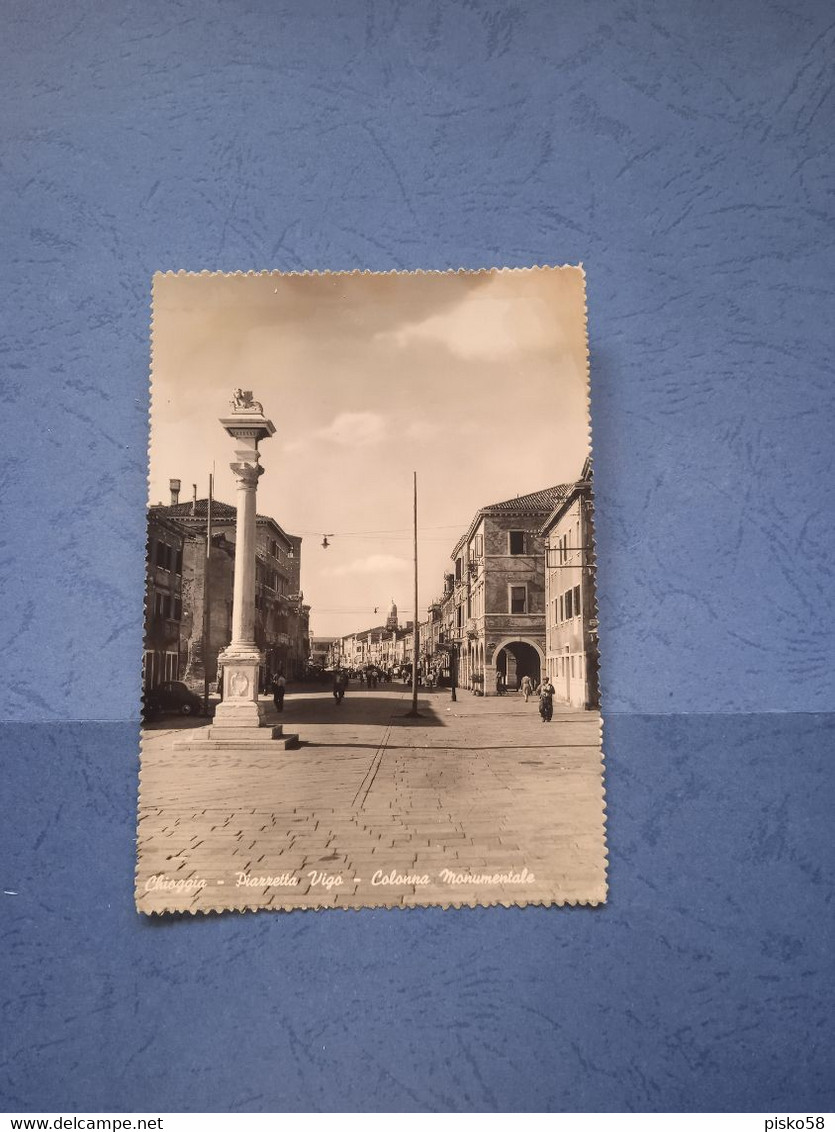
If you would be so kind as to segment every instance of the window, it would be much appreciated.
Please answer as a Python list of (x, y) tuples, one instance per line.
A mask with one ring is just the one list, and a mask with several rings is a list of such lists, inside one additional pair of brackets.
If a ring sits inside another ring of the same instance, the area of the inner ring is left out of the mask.
[(581, 607), (580, 592), (580, 586), (578, 585), (574, 587), (573, 594), (574, 616), (580, 616)]
[(565, 619), (570, 620), (573, 616), (573, 590), (567, 590), (564, 596), (564, 605)]
[(526, 611), (526, 586), (510, 586), (510, 612), (513, 614), (524, 614)]
[(479, 534), (475, 538), (475, 556), (479, 558), (483, 557), (484, 549), (484, 544), (483, 535)]
[(559, 610), (558, 623), (562, 623), (564, 620), (564, 597), (562, 594), (559, 598)]
[(509, 531), (509, 553), (512, 555), (519, 555), (524, 554), (524, 531)]
[(462, 560), (460, 557), (455, 560), (455, 580), (460, 583), (462, 576)]

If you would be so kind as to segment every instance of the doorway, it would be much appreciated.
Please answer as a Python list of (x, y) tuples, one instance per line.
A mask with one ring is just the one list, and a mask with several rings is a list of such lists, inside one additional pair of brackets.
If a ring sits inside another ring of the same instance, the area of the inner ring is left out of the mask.
[(495, 664), (498, 671), (502, 672), (506, 688), (511, 691), (519, 688), (522, 679), (526, 674), (535, 686), (539, 683), (541, 676), (540, 656), (535, 647), (527, 642), (519, 641), (505, 645), (497, 654)]

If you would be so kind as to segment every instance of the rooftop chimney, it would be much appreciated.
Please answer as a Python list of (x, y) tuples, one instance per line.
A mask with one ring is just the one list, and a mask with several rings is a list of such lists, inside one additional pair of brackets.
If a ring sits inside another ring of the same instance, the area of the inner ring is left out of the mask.
[(192, 515), (195, 516), (197, 507), (197, 484), (193, 484), (192, 510)]
[(173, 478), (169, 479), (170, 497), (170, 502), (171, 506), (177, 505), (179, 500), (179, 495), (181, 487), (181, 480)]

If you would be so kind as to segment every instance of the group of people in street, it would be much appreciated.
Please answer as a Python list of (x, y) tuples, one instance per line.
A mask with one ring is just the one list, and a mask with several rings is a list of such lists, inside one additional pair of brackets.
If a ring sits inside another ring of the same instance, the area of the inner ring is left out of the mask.
[[(547, 673), (539, 683), (535, 684), (530, 675), (526, 674), (517, 679), (517, 689), (523, 696), (524, 702), (528, 703), (531, 695), (537, 695), (539, 699), (539, 712), (544, 722), (550, 722), (553, 717), (553, 698), (556, 691)], [(506, 683), (504, 673), (499, 670), (496, 673), (496, 695), (506, 695)]]
[[(539, 701), (539, 713), (543, 722), (550, 722), (553, 717), (553, 699), (556, 690), (547, 673), (536, 686), (530, 675), (526, 674), (519, 679), (517, 690), (521, 692), (526, 704), (531, 696), (536, 695)], [(350, 675), (356, 677), (370, 688), (375, 688), (378, 681), (390, 682), (394, 673), (374, 669), (360, 670), (354, 673), (344, 669), (338, 668), (333, 671), (332, 690), (335, 702), (338, 706), (344, 698)], [(282, 670), (271, 677), (270, 686), (276, 711), (283, 712), (287, 682)], [(496, 691), (498, 695), (504, 695), (506, 691), (503, 672), (496, 673)]]
[[(370, 668), (362, 670), (349, 670), (338, 668), (332, 671), (332, 691), (336, 705), (342, 703), (350, 678), (358, 679), (361, 685), (366, 685), (369, 689), (376, 688), (379, 683), (391, 683), (394, 674), (391, 669), (387, 670)], [(272, 693), (274, 705), (277, 712), (283, 712), (287, 683), (283, 671), (279, 671), (272, 676), (267, 683), (268, 689)]]
[[(523, 694), (527, 703), (530, 695), (540, 685), (535, 685), (530, 675), (526, 674), (516, 676), (516, 691)], [(507, 680), (505, 674), (502, 670), (497, 669), (495, 679), (495, 687), (497, 695), (505, 695), (507, 691)]]
[[(399, 676), (405, 685), (411, 683), (412, 677), (411, 666), (380, 668), (373, 666), (357, 669), (346, 669), (338, 668), (333, 670), (332, 691), (337, 704), (342, 702), (349, 680), (357, 680), (362, 688), (376, 689), (378, 685), (391, 683)], [(437, 681), (433, 674), (418, 671), (418, 685), (426, 687), (434, 687)]]
[[(287, 683), (282, 670), (273, 675), (269, 683), (269, 687), (272, 693), (274, 705), (277, 712), (283, 712)], [(332, 689), (335, 701), (338, 705), (342, 702), (348, 682), (348, 672), (338, 668), (333, 673)]]

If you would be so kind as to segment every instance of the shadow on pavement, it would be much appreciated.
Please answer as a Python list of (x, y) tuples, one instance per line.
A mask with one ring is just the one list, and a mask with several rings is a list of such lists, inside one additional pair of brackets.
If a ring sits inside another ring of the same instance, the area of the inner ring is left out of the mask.
[[(418, 698), (419, 718), (407, 716), (412, 706), (411, 691), (395, 684), (370, 691), (350, 686), (341, 704), (337, 705), (330, 690), (310, 685), (297, 685), (288, 691), (283, 712), (276, 712), (271, 697), (261, 695), (260, 700), (272, 724), (337, 724), (342, 722), (358, 725), (409, 727), (438, 727), (447, 725), (440, 712), (445, 712), (450, 702), (448, 689), (421, 689)], [(166, 730), (189, 730), (206, 726), (211, 723), (214, 710), (219, 700), (213, 696), (209, 715), (183, 716), (173, 713), (155, 716), (142, 722), (143, 732)]]
[[(440, 690), (436, 693), (424, 691), (418, 698), (419, 717), (415, 718), (407, 716), (412, 706), (411, 696), (396, 686), (390, 690), (377, 689), (372, 692), (349, 689), (341, 703), (337, 705), (331, 693), (288, 695), (283, 712), (277, 714), (269, 703), (271, 721), (285, 724), (302, 725), (306, 722), (313, 724), (340, 724), (403, 727), (445, 727), (446, 722), (438, 709), (445, 710), (448, 703), (448, 694)], [(436, 694), (439, 698), (437, 705), (433, 702)]]
[(208, 715), (197, 715), (183, 716), (175, 713), (156, 715), (142, 721), (141, 726), (143, 732), (151, 732), (163, 730), (189, 730), (203, 727), (212, 722), (212, 712)]

